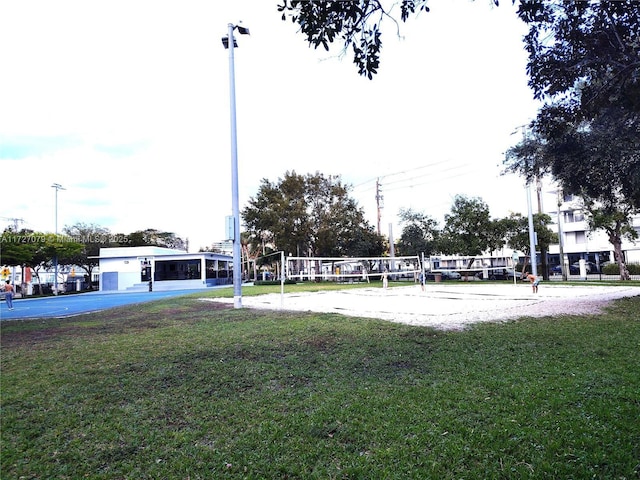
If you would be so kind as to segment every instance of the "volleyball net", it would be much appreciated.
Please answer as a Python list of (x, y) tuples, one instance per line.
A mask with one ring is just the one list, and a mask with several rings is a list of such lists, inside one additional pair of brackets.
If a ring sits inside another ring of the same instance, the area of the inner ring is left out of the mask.
[(417, 279), (422, 267), (419, 256), (379, 257), (301, 257), (287, 256), (285, 260), (285, 278), (297, 281), (322, 281), (349, 282), (379, 280), (386, 274), (390, 280), (398, 279), (413, 280)]

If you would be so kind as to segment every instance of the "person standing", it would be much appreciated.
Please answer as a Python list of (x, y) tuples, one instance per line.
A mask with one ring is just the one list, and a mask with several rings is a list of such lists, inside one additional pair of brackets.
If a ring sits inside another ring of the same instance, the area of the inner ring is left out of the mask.
[(533, 293), (538, 293), (538, 286), (540, 282), (539, 278), (531, 273), (527, 273), (525, 277), (525, 279), (530, 281), (532, 286)]
[(425, 291), (425, 277), (424, 272), (420, 272), (419, 277), (419, 281), (421, 286), (421, 290), (424, 291)]
[(13, 301), (14, 289), (13, 285), (11, 285), (10, 281), (7, 281), (3, 289), (5, 293), (5, 299), (9, 310), (13, 310)]

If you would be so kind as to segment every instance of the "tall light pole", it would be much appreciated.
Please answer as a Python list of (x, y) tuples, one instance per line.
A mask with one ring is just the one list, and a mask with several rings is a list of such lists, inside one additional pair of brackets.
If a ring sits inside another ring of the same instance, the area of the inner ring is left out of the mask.
[(526, 189), (528, 210), (529, 241), (530, 239), (530, 257), (532, 273), (535, 276), (537, 276), (537, 269), (536, 246), (536, 236), (534, 228), (533, 215), (531, 201), (531, 185), (529, 182)]
[[(526, 185), (526, 189), (528, 213), (529, 244), (530, 248), (531, 273), (536, 276), (538, 275), (537, 270), (536, 245), (537, 241), (534, 225), (531, 198), (531, 183), (529, 180)], [(513, 136), (518, 130), (522, 130), (523, 136), (523, 142), (529, 141), (529, 126), (525, 124), (517, 127), (512, 133)], [(541, 214), (542, 209), (539, 185), (537, 189), (538, 195), (538, 205), (539, 211)], [(538, 180), (537, 175), (535, 180)]]
[(562, 220), (561, 216), (562, 214), (561, 209), (563, 197), (561, 188), (559, 186), (557, 192), (557, 218), (558, 226), (559, 248), (559, 258), (561, 270), (563, 281), (566, 281), (568, 272), (564, 260), (564, 242), (562, 224)]
[[(50, 186), (55, 189), (55, 229), (56, 241), (57, 243), (58, 225), (58, 191), (66, 189), (59, 184), (55, 183)], [(57, 250), (54, 257), (54, 294), (57, 295), (58, 293), (58, 263)]]
[(232, 183), (233, 247), (233, 277), (234, 299), (234, 308), (242, 308), (242, 289), (241, 266), (240, 223), (238, 181), (237, 140), (236, 117), (235, 84), (234, 49), (237, 45), (234, 36), (234, 31), (237, 27), (239, 34), (249, 34), (248, 28), (228, 23), (228, 35), (222, 38), (222, 42), (225, 48), (229, 50), (229, 72), (230, 94), (230, 116)]

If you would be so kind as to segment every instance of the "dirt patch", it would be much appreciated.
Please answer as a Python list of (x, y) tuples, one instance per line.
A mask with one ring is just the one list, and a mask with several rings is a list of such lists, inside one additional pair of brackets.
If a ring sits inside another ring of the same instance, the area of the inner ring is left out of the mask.
[(234, 306), (221, 303), (205, 303), (194, 300), (176, 307), (172, 306), (160, 311), (154, 311), (152, 306), (140, 305), (128, 307), (122, 307), (65, 318), (3, 321), (1, 325), (0, 346), (4, 348), (36, 347), (51, 342), (64, 341), (68, 339), (73, 339), (93, 337), (100, 335), (113, 335), (138, 332), (172, 325), (177, 321), (183, 323), (194, 323), (202, 320), (205, 315), (213, 311), (231, 310)]

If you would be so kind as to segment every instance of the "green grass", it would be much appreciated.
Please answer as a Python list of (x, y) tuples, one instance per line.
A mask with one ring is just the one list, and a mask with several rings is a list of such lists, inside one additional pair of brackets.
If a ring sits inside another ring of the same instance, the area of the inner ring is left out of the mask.
[[(602, 315), (520, 320), (516, 322), (478, 325), (463, 332), (447, 332), (329, 314), (308, 314), (215, 308), (195, 295), (59, 320), (3, 322), (1, 335), (2, 478), (47, 479), (105, 478), (114, 479), (309, 478), (406, 479), (583, 478), (640, 479), (640, 297), (618, 301)], [(268, 291), (279, 292), (279, 287), (244, 288), (245, 295)]]

